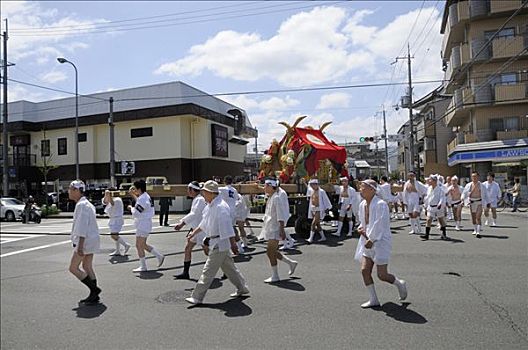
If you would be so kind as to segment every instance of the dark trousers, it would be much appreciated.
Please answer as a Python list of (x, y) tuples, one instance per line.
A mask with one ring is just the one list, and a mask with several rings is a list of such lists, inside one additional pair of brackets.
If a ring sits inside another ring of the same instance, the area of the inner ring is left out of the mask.
[(169, 210), (167, 209), (161, 210), (160, 208), (159, 217), (160, 226), (164, 225), (168, 225), (168, 220)]

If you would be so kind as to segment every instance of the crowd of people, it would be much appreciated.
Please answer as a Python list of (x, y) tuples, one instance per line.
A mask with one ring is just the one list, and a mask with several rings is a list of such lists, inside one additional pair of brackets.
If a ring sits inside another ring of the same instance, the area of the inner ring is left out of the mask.
[[(312, 220), (307, 244), (314, 244), (317, 233), (320, 242), (327, 240), (320, 223), (329, 213), (333, 218), (333, 235), (340, 236), (346, 226), (346, 237), (352, 237), (355, 228), (359, 234), (355, 258), (360, 262), (363, 281), (369, 293), (369, 300), (360, 306), (364, 308), (380, 306), (371, 272), (376, 264), (378, 279), (396, 286), (401, 300), (407, 298), (407, 286), (405, 281), (389, 273), (388, 266), (392, 249), (390, 220), (409, 218), (410, 234), (418, 234), (424, 242), (429, 239), (433, 223), (437, 221), (441, 240), (450, 240), (446, 232), (447, 220), (455, 221), (455, 230), (461, 230), (462, 206), (468, 206), (474, 230), (473, 235), (480, 238), (482, 213), (486, 217), (485, 225), (497, 226), (497, 205), (501, 197), (501, 188), (494, 180), (494, 174), (489, 173), (485, 182), (480, 182), (478, 173), (473, 171), (470, 182), (461, 187), (457, 176), (430, 175), (424, 184), (416, 179), (416, 174), (410, 171), (406, 182), (396, 185), (385, 176), (378, 180), (353, 181), (343, 176), (334, 187), (337, 200), (333, 203), (317, 178), (309, 179), (306, 194), (308, 202), (307, 219)], [(247, 282), (234, 262), (233, 255), (244, 253), (250, 243), (245, 229), (250, 209), (249, 198), (237, 191), (230, 176), (225, 176), (223, 187), (213, 180), (202, 183), (193, 180), (187, 187), (187, 194), (192, 200), (191, 209), (173, 228), (180, 232), (185, 226), (189, 229), (184, 250), (183, 269), (176, 279), (190, 279), (190, 270), (193, 248), (200, 245), (207, 258), (199, 279), (190, 297), (185, 300), (192, 304), (201, 304), (219, 269), (236, 288), (231, 297), (239, 297), (249, 293)], [(76, 202), (71, 237), (74, 249), (69, 269), (91, 292), (81, 303), (92, 304), (99, 302), (100, 290), (93, 267), (93, 255), (98, 251), (100, 242), (94, 206), (83, 196), (85, 184), (78, 179), (69, 185), (69, 198)], [(267, 241), (266, 252), (270, 264), (271, 276), (263, 282), (274, 283), (281, 281), (278, 265), (279, 261), (288, 265), (288, 275), (293, 275), (299, 263), (281, 252), (293, 248), (296, 242), (285, 228), (291, 214), (287, 194), (275, 178), (266, 178), (262, 187), (267, 198), (262, 227), (258, 240)], [(147, 241), (152, 229), (152, 219), (155, 214), (153, 200), (147, 192), (145, 181), (140, 180), (129, 191), (134, 203), (128, 208), (132, 213), (136, 232), (135, 243), (140, 265), (132, 271), (137, 274), (148, 271), (145, 256), (147, 252), (156, 257), (159, 269), (163, 264), (166, 257)], [(116, 248), (110, 255), (114, 256), (127, 253), (132, 245), (119, 236), (124, 223), (122, 200), (107, 191), (104, 198), (105, 212), (109, 217), (108, 227)], [(422, 210), (425, 214), (425, 232), (422, 232)], [(160, 220), (160, 225), (165, 225), (168, 221)]]

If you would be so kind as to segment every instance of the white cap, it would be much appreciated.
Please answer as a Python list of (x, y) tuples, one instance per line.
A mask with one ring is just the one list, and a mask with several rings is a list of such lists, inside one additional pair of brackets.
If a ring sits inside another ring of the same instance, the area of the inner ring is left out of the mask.
[(266, 179), (264, 183), (266, 184), (264, 185), (269, 185), (273, 187), (278, 187), (279, 183), (276, 179)]
[(85, 191), (85, 185), (83, 181), (79, 180), (75, 180), (70, 183), (70, 187), (78, 189), (83, 192)]
[(318, 179), (310, 179), (308, 183), (309, 184), (319, 184)]

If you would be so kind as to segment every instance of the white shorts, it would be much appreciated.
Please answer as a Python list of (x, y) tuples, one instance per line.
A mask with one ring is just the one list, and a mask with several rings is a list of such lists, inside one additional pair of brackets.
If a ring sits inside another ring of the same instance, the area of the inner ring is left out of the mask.
[(493, 199), (495, 200), (491, 200), (491, 201), (487, 203), (489, 204), (491, 208), (497, 208), (498, 204), (498, 203), (497, 199)]
[(410, 200), (406, 205), (406, 210), (408, 214), (414, 213), (415, 212), (419, 213), (421, 212), (421, 208), (420, 204), (418, 200), (414, 201), (415, 200)]
[(482, 210), (482, 202), (480, 199), (479, 201), (471, 202), (470, 203), (470, 209), (471, 213), (475, 213), (477, 212), (479, 207), (481, 207)]
[(202, 231), (201, 232), (194, 236), (190, 241), (198, 245), (203, 246), (203, 240), (204, 240), (206, 236), (206, 232)]
[(314, 218), (316, 213), (320, 213), (320, 209), (319, 207), (315, 207), (313, 206), (309, 208), (308, 217), (310, 219)]
[(387, 252), (383, 250), (377, 251), (379, 249), (364, 249), (363, 254), (363, 256), (371, 259), (377, 265), (386, 265), (389, 263), (390, 257), (390, 252)]
[(463, 205), (462, 200), (458, 200), (453, 202), (452, 201), (451, 206), (454, 208), (462, 207)]
[(122, 230), (123, 224), (109, 224), (108, 226), (110, 230), (110, 233), (118, 233)]
[(352, 213), (353, 215), (352, 207), (351, 205), (349, 210), (346, 210), (346, 209), (348, 205), (349, 204), (343, 203), (340, 204), (339, 213), (339, 217), (343, 217), (343, 219), (346, 215), (349, 219), (352, 219)]
[(434, 219), (435, 218), (444, 218), (445, 214), (445, 211), (443, 207), (440, 209), (439, 209), (435, 207), (428, 206), (427, 209), (427, 214), (428, 218)]
[(150, 234), (150, 230), (149, 232), (140, 230), (136, 230), (136, 237), (145, 237), (145, 238), (149, 236)]

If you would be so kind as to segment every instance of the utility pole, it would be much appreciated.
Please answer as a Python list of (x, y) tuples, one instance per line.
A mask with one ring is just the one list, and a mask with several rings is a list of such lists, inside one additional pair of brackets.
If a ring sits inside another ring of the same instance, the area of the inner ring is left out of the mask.
[(109, 164), (110, 170), (110, 185), (113, 189), (116, 187), (115, 176), (115, 144), (114, 133), (113, 110), (113, 105), (114, 101), (113, 97), (109, 97), (109, 117), (108, 121), (110, 132), (110, 160)]
[(383, 107), (383, 112), (382, 110), (383, 115), (384, 133), (385, 154), (385, 166), (386, 176), (389, 176), (389, 172), (388, 153), (388, 143), (387, 138), (386, 119), (386, 114), (384, 106)]
[(2, 124), (3, 128), (2, 135), (2, 145), (3, 173), (2, 190), (3, 196), (7, 197), (9, 192), (8, 179), (8, 170), (9, 166), (8, 155), (8, 89), (8, 70), (7, 51), (8, 29), (8, 22), (6, 18), (5, 23), (5, 30), (3, 33), (3, 72), (2, 76), (3, 94), (3, 109)]
[[(413, 114), (413, 99), (412, 76), (411, 61), (414, 57), (411, 56), (410, 51), (410, 46), (408, 42), (408, 52), (407, 56), (400, 57), (396, 57), (395, 63), (401, 59), (406, 59), (408, 67), (408, 96), (408, 100), (403, 104), (402, 102), (402, 108), (409, 108), (409, 117), (410, 129), (409, 142), (410, 146), (409, 149), (411, 162), (408, 171), (415, 171), (415, 160), (414, 143), (414, 139)], [(417, 172), (417, 178), (421, 177), (420, 176), (420, 170), (418, 167)]]
[(381, 177), (379, 161), (378, 145), (379, 139), (376, 135), (375, 138), (375, 158), (376, 162), (377, 172), (378, 181), (379, 181)]
[(255, 130), (257, 130), (256, 134), (255, 135), (255, 150), (254, 148), (255, 153), (256, 171), (257, 179), (259, 175), (259, 165), (260, 163), (258, 157), (258, 131), (256, 127), (255, 126)]

